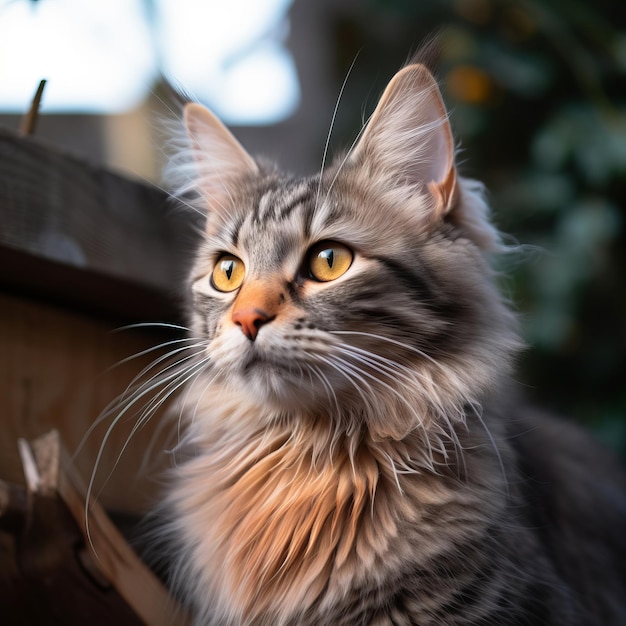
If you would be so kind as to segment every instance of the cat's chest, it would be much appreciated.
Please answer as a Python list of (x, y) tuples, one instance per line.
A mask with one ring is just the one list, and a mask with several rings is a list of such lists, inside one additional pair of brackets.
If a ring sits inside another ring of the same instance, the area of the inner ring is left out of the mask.
[(434, 490), (427, 479), (414, 477), (400, 479), (369, 450), (350, 454), (339, 446), (332, 455), (318, 456), (298, 442), (286, 440), (246, 447), (236, 455), (199, 455), (181, 469), (178, 496), (178, 508), (194, 568), (208, 594), (215, 598), (215, 610), (237, 621), (256, 615), (297, 615), (315, 605), (319, 607), (351, 589), (368, 587), (387, 570), (397, 570), (412, 552), (416, 562), (426, 562), (442, 548), (441, 513), (455, 498), (453, 492), (440, 486)]
[(354, 569), (371, 568), (388, 546), (389, 537), (397, 535), (395, 516), (378, 510), (391, 504), (377, 498), (381, 485), (381, 471), (374, 460), (361, 461), (359, 470), (352, 466), (348, 453), (336, 452), (333, 458), (313, 458), (312, 452), (286, 442), (247, 447), (232, 456), (200, 454), (179, 469), (176, 505), (190, 559), (208, 594), (214, 597), (218, 613), (226, 610), (225, 606), (236, 607), (241, 619), (250, 614), (271, 614), (277, 611), (297, 612), (316, 601), (332, 580), (353, 575)]

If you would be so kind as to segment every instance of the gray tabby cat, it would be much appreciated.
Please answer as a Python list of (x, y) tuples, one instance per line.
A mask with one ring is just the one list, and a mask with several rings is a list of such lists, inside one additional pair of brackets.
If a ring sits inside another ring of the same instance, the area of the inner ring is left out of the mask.
[(190, 281), (191, 334), (197, 348), (180, 377), (188, 380), (183, 399), (184, 429), (163, 510), (168, 517), (160, 538), (170, 545), (171, 583), (194, 614), (195, 624), (434, 625), (626, 625), (626, 478), (615, 460), (572, 426), (522, 409), (507, 381), (518, 342), (515, 319), (495, 287), (487, 256), (503, 249), (478, 183), (458, 176), (450, 125), (436, 82), (425, 67), (415, 62), (401, 70), (391, 81), (353, 149), (316, 176), (297, 180), (251, 158), (217, 119), (198, 104), (188, 104), (183, 115), (190, 143), (188, 164), (177, 168), (188, 179), (184, 189), (207, 214), (206, 227)]

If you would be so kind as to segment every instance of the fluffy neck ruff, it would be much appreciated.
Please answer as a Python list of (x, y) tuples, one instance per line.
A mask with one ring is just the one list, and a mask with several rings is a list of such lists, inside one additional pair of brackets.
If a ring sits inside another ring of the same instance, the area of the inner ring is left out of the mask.
[[(409, 571), (448, 551), (450, 545), (480, 535), (502, 509), (505, 490), (497, 456), (487, 436), (471, 438), (465, 427), (439, 451), (431, 453), (435, 464), (427, 469), (412, 461), (411, 451), (425, 448), (424, 434), (416, 431), (401, 441), (373, 441), (363, 431), (338, 438), (322, 417), (300, 416), (295, 420), (276, 416), (264, 421), (252, 408), (242, 409), (240, 399), (211, 404), (202, 418), (193, 422), (184, 446), (191, 457), (177, 468), (168, 506), (175, 511), (170, 531), (181, 549), (174, 577), (190, 596), (199, 624), (305, 623), (313, 614), (332, 618), (334, 609), (356, 593), (373, 593), (391, 572)], [(459, 506), (463, 512), (459, 523)]]

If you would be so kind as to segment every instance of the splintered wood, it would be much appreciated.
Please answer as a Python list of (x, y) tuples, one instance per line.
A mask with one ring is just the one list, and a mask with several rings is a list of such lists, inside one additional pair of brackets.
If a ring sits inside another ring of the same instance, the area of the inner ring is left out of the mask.
[(143, 624), (150, 626), (175, 626), (188, 624), (189, 620), (159, 580), (138, 557), (98, 503), (92, 501), (87, 512), (85, 501), (85, 485), (73, 467), (56, 430), (31, 442), (20, 440), (19, 449), (25, 476), (26, 488), (0, 481), (0, 534), (6, 539), (0, 545), (12, 557), (13, 565), (0, 579), (0, 602), (3, 624), (62, 624), (66, 626), (101, 625), (133, 626)]

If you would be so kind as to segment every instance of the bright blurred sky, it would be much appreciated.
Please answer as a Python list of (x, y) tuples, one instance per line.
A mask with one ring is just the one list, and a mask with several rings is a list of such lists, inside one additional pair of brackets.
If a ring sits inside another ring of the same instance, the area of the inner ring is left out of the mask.
[(287, 11), (293, 0), (153, 0), (149, 3), (140, 0), (40, 0), (35, 3), (24, 0), (0, 0), (0, 111), (21, 113), (27, 111), (40, 79), (48, 79), (41, 112), (120, 113), (138, 106), (146, 96), (161, 72), (174, 84), (180, 86), (194, 98), (208, 105), (228, 124), (268, 124), (289, 117), (299, 102), (299, 88), (295, 64), (284, 44), (288, 29)]

